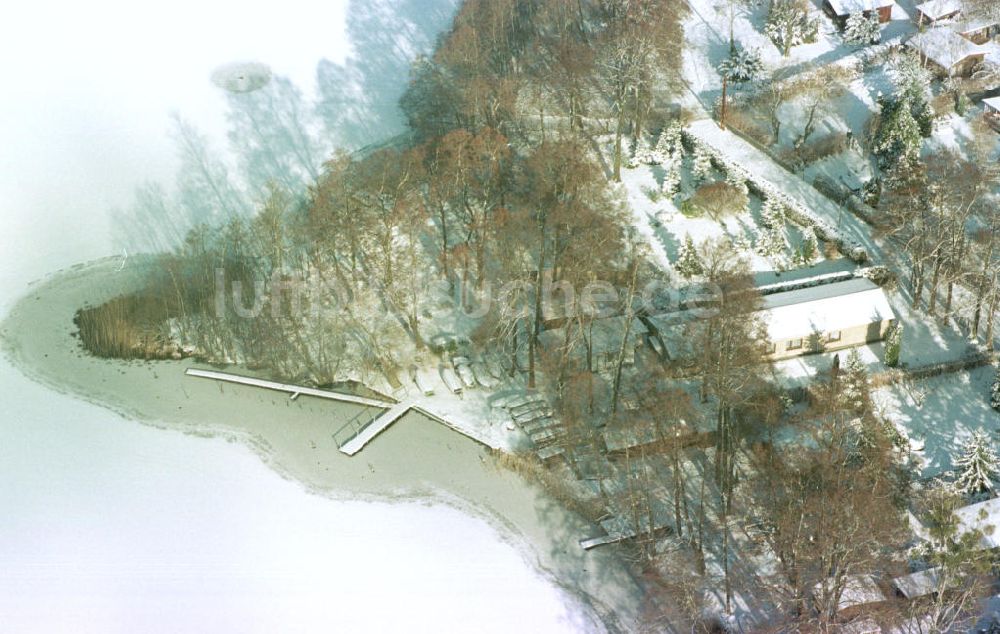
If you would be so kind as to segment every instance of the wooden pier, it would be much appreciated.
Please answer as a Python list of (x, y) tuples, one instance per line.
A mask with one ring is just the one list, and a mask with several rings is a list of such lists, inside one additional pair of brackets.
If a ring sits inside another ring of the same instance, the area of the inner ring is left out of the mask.
[(185, 371), (186, 375), (195, 377), (204, 378), (286, 392), (294, 399), (301, 395), (306, 395), (365, 406), (383, 408), (388, 408), (395, 404), (395, 401), (370, 398), (295, 385), (222, 372), (189, 368)]
[[(353, 420), (336, 432), (334, 438), (340, 451), (349, 456), (353, 456), (363, 449), (368, 443), (398, 420), (411, 411), (417, 412), (483, 445), (492, 446), (442, 415), (412, 401), (399, 402), (392, 400), (384, 400), (307, 387), (216, 371), (188, 368), (184, 373), (189, 376), (203, 378), (267, 389), (288, 393), (293, 400), (302, 395), (311, 396), (373, 408), (377, 408), (383, 411), (369, 422), (360, 424)], [(346, 440), (340, 440), (340, 432), (350, 432)]]
[(365, 426), (354, 436), (338, 448), (341, 452), (351, 456), (357, 453), (376, 436), (387, 428), (412, 409), (412, 405), (407, 402), (397, 404), (384, 412)]

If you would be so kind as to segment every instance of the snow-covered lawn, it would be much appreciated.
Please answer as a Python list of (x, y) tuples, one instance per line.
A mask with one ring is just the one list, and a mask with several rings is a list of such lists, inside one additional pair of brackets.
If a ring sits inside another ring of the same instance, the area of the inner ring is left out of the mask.
[(992, 434), (1000, 431), (1000, 414), (989, 406), (989, 390), (996, 371), (990, 365), (970, 371), (954, 373), (920, 381), (909, 382), (876, 390), (873, 395), (876, 407), (906, 432), (916, 448), (923, 447), (917, 454), (922, 460), (922, 472), (924, 476), (930, 476), (952, 469), (952, 458), (962, 450), (974, 431), (981, 428)]

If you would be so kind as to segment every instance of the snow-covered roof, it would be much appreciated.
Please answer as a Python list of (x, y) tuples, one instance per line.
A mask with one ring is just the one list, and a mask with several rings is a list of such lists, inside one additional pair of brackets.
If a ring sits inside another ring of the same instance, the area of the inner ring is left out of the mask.
[[(871, 575), (851, 575), (845, 579), (837, 608), (837, 612), (856, 606), (884, 602), (886, 598)], [(815, 595), (830, 587), (835, 581), (831, 578), (816, 584), (813, 589)]]
[(1000, 97), (991, 97), (983, 99), (982, 103), (996, 111), (1000, 111)]
[(1000, 498), (995, 498), (960, 508), (954, 511), (959, 523), (959, 533), (963, 534), (973, 530), (979, 530), (984, 532), (979, 544), (985, 549), (994, 549), (1000, 546)]
[(954, 25), (954, 30), (962, 34), (969, 34), (991, 27), (997, 26), (1000, 20), (991, 17), (979, 15), (970, 17)]
[(935, 21), (951, 16), (961, 10), (961, 5), (958, 0), (930, 0), (916, 6), (916, 9), (930, 20)]
[(808, 337), (816, 333), (831, 333), (895, 318), (884, 291), (868, 279), (858, 278), (850, 280), (764, 296), (762, 311), (770, 339), (775, 342)]
[(925, 570), (900, 577), (893, 580), (893, 584), (904, 597), (908, 599), (912, 599), (927, 595), (937, 591), (940, 583), (940, 568), (931, 568)]
[(865, 11), (870, 11), (892, 6), (895, 0), (828, 0), (829, 4), (838, 16), (843, 16)]
[(972, 55), (985, 55), (984, 49), (968, 40), (948, 27), (934, 27), (911, 38), (907, 44), (917, 50), (925, 57), (946, 70), (950, 70), (956, 65)]

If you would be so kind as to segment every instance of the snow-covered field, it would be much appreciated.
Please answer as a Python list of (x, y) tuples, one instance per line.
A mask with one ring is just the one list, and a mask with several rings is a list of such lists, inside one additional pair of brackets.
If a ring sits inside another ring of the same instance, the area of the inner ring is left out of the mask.
[[(34, 383), (5, 361), (0, 362), (0, 481), (0, 626), (5, 632), (348, 631), (574, 631), (595, 627), (584, 608), (539, 572), (530, 546), (508, 542), (521, 537), (445, 505), (336, 501), (309, 494), (301, 485), (281, 478), (245, 446), (150, 428)], [(359, 89), (378, 103), (361, 104), (354, 112), (395, 111), (393, 95), (405, 82), (405, 59), (432, 41), (455, 2), (418, 3), (399, 1), (261, 4), (181, 2), (158, 8), (115, 0), (83, 4), (46, 0), (8, 6), (0, 28), (0, 71), (4, 84), (0, 113), (0, 308), (5, 313), (35, 278), (109, 252), (108, 208), (126, 205), (136, 184), (150, 178), (170, 184), (176, 167), (173, 146), (167, 134), (169, 112), (176, 107), (220, 143), (224, 143), (223, 98), (208, 80), (213, 67), (236, 60), (258, 60), (316, 92), (316, 61), (326, 57), (327, 86), (356, 98)], [(496, 499), (491, 507), (499, 514), (504, 500)], [(392, 123), (366, 133), (392, 131)]]

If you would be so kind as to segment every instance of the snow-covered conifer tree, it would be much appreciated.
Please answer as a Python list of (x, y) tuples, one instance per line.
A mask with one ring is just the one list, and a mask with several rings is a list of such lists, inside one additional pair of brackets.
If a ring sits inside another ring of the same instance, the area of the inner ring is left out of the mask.
[(703, 272), (704, 268), (690, 234), (686, 234), (685, 239), (679, 250), (678, 257), (675, 267), (680, 274), (686, 279), (688, 279)]
[(932, 75), (917, 53), (906, 53), (896, 57), (892, 66), (892, 78), (897, 100), (906, 100), (913, 106), (922, 107), (922, 103), (930, 100)]
[(857, 349), (852, 349), (848, 355), (842, 374), (841, 385), (842, 383), (841, 397), (845, 406), (856, 412), (861, 413), (867, 409), (870, 395), (870, 388), (868, 380), (868, 373)]
[(920, 126), (912, 114), (910, 103), (905, 99), (898, 101), (880, 97), (881, 119), (871, 148), (879, 159), (882, 166), (889, 166), (903, 160), (910, 161), (915, 160), (918, 156), (921, 144), (921, 133)]
[(711, 176), (713, 168), (711, 155), (700, 143), (695, 146), (693, 155), (692, 168), (692, 172), (696, 179), (701, 182), (707, 179)]
[(731, 49), (729, 57), (721, 62), (719, 66), (719, 72), (731, 82), (737, 84), (753, 82), (760, 78), (764, 71), (764, 67), (759, 49), (736, 46)]
[(935, 114), (933, 107), (929, 101), (925, 100), (914, 109), (913, 115), (917, 123), (921, 136), (927, 138), (931, 136), (933, 132), (933, 125)]
[(809, 226), (804, 229), (804, 239), (799, 251), (801, 255), (802, 264), (807, 266), (812, 264), (819, 256), (819, 242), (814, 228)]
[(650, 144), (641, 133), (632, 145), (627, 162), (627, 167), (634, 169), (641, 165), (650, 163), (651, 151)]
[(956, 486), (961, 492), (970, 495), (975, 495), (986, 492), (991, 492), (994, 488), (996, 479), (1000, 473), (1000, 459), (992, 447), (990, 439), (985, 430), (979, 429), (974, 434), (962, 455), (953, 461), (957, 471)]
[(781, 227), (766, 227), (763, 232), (759, 235), (756, 245), (756, 249), (759, 255), (771, 259), (777, 259), (784, 255), (789, 243)]
[(916, 122), (921, 136), (929, 137), (933, 130), (934, 110), (930, 103), (932, 92), (931, 88), (932, 76), (920, 56), (915, 53), (908, 53), (897, 56), (892, 68), (895, 97), (896, 102), (907, 105), (910, 113)]
[(903, 328), (902, 323), (897, 323), (890, 329), (886, 339), (884, 357), (884, 362), (889, 367), (895, 367), (898, 365), (901, 351)]
[(858, 12), (850, 15), (847, 20), (844, 32), (844, 37), (845, 41), (852, 44), (861, 45), (878, 44), (881, 38), (881, 25), (878, 14), (872, 10), (867, 16), (862, 12)]
[(745, 234), (741, 234), (733, 240), (733, 246), (736, 251), (741, 254), (750, 254), (753, 250), (753, 245), (749, 238)]
[(681, 175), (680, 171), (681, 165), (681, 159), (677, 154), (673, 153), (667, 155), (662, 163), (662, 167), (664, 171), (663, 179), (661, 185), (661, 192), (669, 197), (679, 192), (681, 183)]
[(761, 210), (762, 220), (766, 227), (773, 229), (783, 229), (787, 221), (785, 206), (772, 195), (764, 200)]
[(682, 142), (682, 133), (683, 129), (679, 122), (675, 121), (668, 126), (663, 130), (653, 151), (652, 154), (656, 163), (664, 163), (671, 157), (676, 157), (678, 164), (684, 155), (684, 150)]

